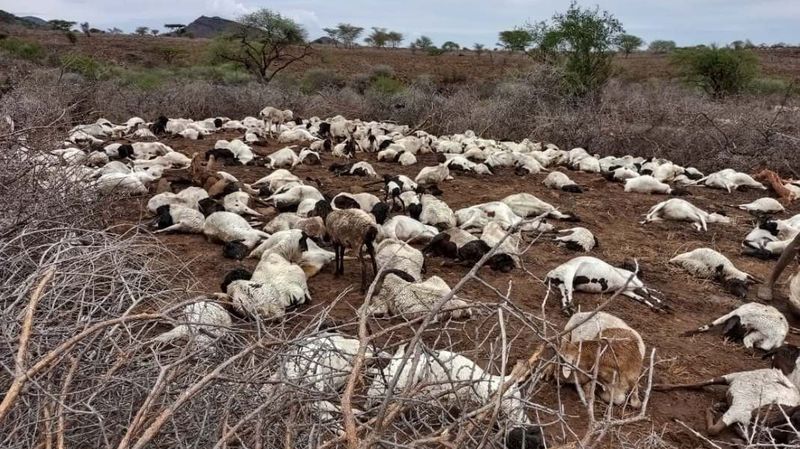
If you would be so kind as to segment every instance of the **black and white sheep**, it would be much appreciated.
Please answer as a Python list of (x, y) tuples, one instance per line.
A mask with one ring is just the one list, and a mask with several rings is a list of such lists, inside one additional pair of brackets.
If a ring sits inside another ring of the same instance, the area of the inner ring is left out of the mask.
[(734, 310), (695, 330), (687, 332), (683, 336), (691, 336), (721, 327), (725, 337), (735, 341), (741, 340), (746, 348), (755, 347), (767, 351), (780, 347), (784, 342), (789, 329), (788, 323), (783, 314), (774, 307), (758, 303), (745, 303)]
[(544, 179), (543, 184), (547, 187), (573, 193), (582, 193), (583, 191), (581, 187), (573, 181), (564, 173), (557, 171), (553, 171)]
[(707, 279), (711, 278), (716, 280), (722, 284), (728, 291), (737, 296), (744, 298), (747, 294), (749, 284), (756, 282), (754, 277), (742, 271), (737, 269), (729, 259), (720, 253), (710, 248), (699, 248), (692, 251), (678, 255), (672, 258), (669, 262), (683, 268), (693, 275), (698, 277)]
[(570, 250), (588, 252), (600, 244), (597, 239), (588, 229), (582, 227), (576, 227), (558, 231), (558, 235), (554, 240), (563, 246)]
[(669, 220), (691, 222), (696, 229), (706, 231), (708, 223), (731, 223), (730, 218), (718, 213), (709, 213), (701, 209), (682, 199), (674, 198), (657, 204), (652, 207), (641, 224), (645, 224), (666, 219)]

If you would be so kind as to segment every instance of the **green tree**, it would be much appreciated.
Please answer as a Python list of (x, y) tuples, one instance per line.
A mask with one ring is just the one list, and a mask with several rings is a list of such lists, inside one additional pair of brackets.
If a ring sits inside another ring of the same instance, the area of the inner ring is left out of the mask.
[(479, 43), (475, 43), (474, 45), (473, 43), (473, 49), (477, 54), (479, 57), (485, 50), (485, 45)]
[(622, 51), (626, 58), (632, 52), (638, 49), (644, 45), (644, 41), (639, 37), (634, 35), (628, 34), (622, 34), (617, 37), (616, 44), (620, 51)]
[(524, 51), (533, 43), (533, 37), (527, 30), (521, 29), (517, 29), (513, 30), (507, 30), (499, 33), (499, 45), (503, 48), (512, 52), (517, 51)]
[(119, 28), (115, 27), (111, 28), (110, 28), (106, 31), (110, 34), (122, 34), (123, 30)]
[(387, 44), (389, 36), (386, 28), (372, 27), (372, 31), (365, 39), (366, 43), (373, 46), (377, 48), (383, 48)]
[(435, 47), (432, 40), (427, 36), (422, 35), (413, 42), (411, 43), (409, 47), (414, 54), (417, 50), (429, 51), (428, 50)]
[(323, 30), (327, 35), (333, 42), (334, 46), (338, 47), (340, 37), (339, 34), (339, 29), (337, 28), (323, 28)]
[(156, 36), (161, 32), (157, 29), (151, 29), (150, 32), (153, 36)]
[(238, 21), (239, 25), (234, 32), (221, 36), (215, 40), (211, 48), (214, 59), (232, 62), (240, 65), (256, 76), (260, 82), (267, 83), (290, 65), (308, 56), (311, 52), (311, 48), (306, 41), (307, 34), (305, 29), (293, 20), (269, 9), (262, 9), (243, 16)]
[(677, 50), (672, 57), (672, 61), (681, 69), (682, 74), (687, 81), (700, 87), (714, 98), (720, 98), (727, 95), (739, 93), (748, 86), (758, 73), (758, 58), (748, 50), (743, 49), (721, 48), (713, 45), (708, 47)]
[(620, 22), (611, 14), (598, 8), (585, 9), (573, 2), (566, 12), (555, 14), (550, 23), (544, 22), (530, 26), (530, 33), (537, 47), (535, 54), (548, 62), (562, 65), (567, 86), (573, 94), (584, 95), (596, 92), (605, 84), (612, 72), (612, 60), (615, 43), (624, 30)]
[(387, 41), (392, 48), (397, 48), (402, 42), (404, 38), (404, 34), (394, 31), (390, 31), (386, 33), (386, 37)]
[(53, 30), (61, 31), (66, 32), (70, 30), (77, 22), (62, 20), (51, 20), (47, 22)]
[(135, 29), (135, 34), (139, 35), (140, 36), (144, 36), (148, 34), (149, 30), (149, 28), (148, 27), (140, 26)]
[(348, 23), (339, 23), (337, 26), (338, 36), (342, 43), (348, 48), (352, 48), (365, 29)]
[(456, 51), (460, 50), (460, 45), (452, 41), (448, 41), (441, 45), (442, 50), (447, 51)]
[(171, 23), (169, 24), (164, 24), (164, 27), (170, 30), (170, 32), (174, 32), (178, 36), (182, 35), (185, 31), (185, 25), (183, 24)]
[(80, 28), (82, 32), (87, 36), (85, 37), (91, 37), (91, 28), (88, 22), (84, 22), (80, 24)]
[(650, 43), (648, 50), (654, 53), (661, 54), (670, 53), (674, 51), (677, 47), (676, 42), (669, 40), (655, 40)]

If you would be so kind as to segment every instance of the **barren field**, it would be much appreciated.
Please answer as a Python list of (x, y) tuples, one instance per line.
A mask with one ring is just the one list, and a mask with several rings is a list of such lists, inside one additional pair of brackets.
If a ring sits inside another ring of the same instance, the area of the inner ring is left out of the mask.
[[(498, 200), (512, 193), (529, 192), (563, 210), (577, 213), (582, 219), (581, 225), (593, 231), (601, 245), (590, 254), (615, 265), (635, 258), (642, 268), (644, 285), (662, 292), (673, 311), (661, 314), (621, 296), (606, 310), (620, 317), (641, 333), (648, 347), (656, 349), (655, 383), (684, 383), (702, 380), (732, 372), (768, 367), (758, 351), (748, 350), (739, 344), (725, 342), (717, 332), (686, 339), (678, 334), (716, 319), (742, 303), (713, 282), (703, 282), (668, 264), (671, 256), (700, 247), (711, 247), (728, 256), (739, 269), (765, 279), (773, 263), (740, 256), (740, 242), (753, 225), (752, 217), (728, 205), (745, 203), (765, 195), (763, 191), (727, 192), (695, 187), (689, 201), (705, 210), (725, 210), (735, 221), (729, 225), (712, 224), (707, 232), (696, 232), (688, 223), (664, 222), (641, 225), (637, 223), (652, 205), (667, 198), (661, 196), (624, 193), (620, 184), (611, 184), (599, 176), (570, 171), (569, 176), (588, 190), (580, 195), (546, 189), (541, 182), (546, 174), (518, 177), (509, 168), (487, 178), (454, 173), (455, 179), (440, 185), (445, 194), (441, 197), (453, 210), (482, 202)], [(578, 254), (553, 244), (551, 235), (541, 235), (522, 258), (525, 267), (504, 275), (483, 267), (479, 277), (501, 292), (507, 292), (513, 306), (539, 317), (543, 313), (560, 328), (567, 320), (561, 315), (558, 290), (549, 293), (542, 280), (548, 271)], [(674, 422), (675, 418), (702, 432), (705, 428), (704, 410), (725, 397), (722, 389), (709, 388), (700, 392), (653, 393), (648, 412), (650, 420), (623, 428), (627, 441), (634, 441), (654, 431), (676, 447), (699, 448), (704, 444)], [(459, 295), (469, 301), (486, 304), (471, 320), (442, 323), (428, 330), (424, 341), (434, 348), (456, 350), (484, 365), (498, 331), (496, 313), (491, 306), (499, 299), (490, 289), (472, 280)], [(287, 329), (310, 319), (320, 308), (330, 306), (343, 290), (353, 287), (334, 307), (333, 316), (343, 323), (353, 323), (364, 296), (358, 292), (360, 276), (357, 261), (345, 261), (345, 276), (335, 277), (330, 266), (308, 281), (314, 304), (300, 308), (287, 319)], [(203, 235), (166, 235), (159, 238), (189, 264), (206, 292), (217, 292), (224, 274), (240, 264), (222, 257), (221, 246), (207, 242)], [(322, 166), (297, 166), (292, 172), (301, 178), (316, 178), (323, 182), (322, 192), (333, 195), (342, 191), (369, 191), (377, 194), (381, 184), (364, 187), (371, 179), (354, 177), (333, 177), (327, 168), (335, 159), (324, 153)], [(513, 316), (508, 321), (511, 355), (508, 371), (515, 360), (527, 358), (540, 339)], [(375, 154), (358, 153), (357, 160), (368, 160), (379, 173), (405, 174), (413, 178), (422, 166), (435, 165), (435, 154), (422, 155), (417, 165), (407, 167), (375, 161)], [(142, 225), (149, 218), (143, 206), (148, 198), (134, 198), (118, 204), (119, 223), (124, 227)], [(187, 155), (212, 148), (214, 140), (240, 137), (238, 133), (221, 133), (196, 141), (168, 137), (161, 141)], [(468, 267), (443, 263), (440, 258), (427, 258), (427, 276), (438, 275), (452, 286), (468, 271)], [(573, 387), (562, 387), (563, 406), (574, 429), (581, 429), (585, 412)], [(559, 408), (555, 383), (543, 382), (526, 399), (551, 408)], [(252, 183), (271, 171), (257, 163), (253, 166), (229, 166), (224, 169), (244, 182)], [(544, 429), (551, 447), (576, 438), (562, 434), (563, 428), (555, 423)], [(594, 309), (607, 296), (576, 293), (576, 304), (583, 310)], [(395, 342), (410, 335), (414, 324), (385, 339), (384, 348), (393, 352)], [(185, 170), (176, 170), (167, 175), (176, 190), (184, 187)], [(403, 322), (398, 319), (383, 319), (370, 321), (372, 332)], [(285, 145), (274, 143), (253, 148), (262, 157)], [(782, 284), (775, 305), (789, 316), (784, 303), (787, 288)], [(797, 203), (788, 208), (786, 216), (800, 213)], [(247, 259), (241, 264), (252, 270), (257, 260)], [(538, 420), (552, 422), (552, 417), (539, 411)], [(559, 229), (573, 226), (569, 223), (551, 221)], [(800, 344), (797, 334), (788, 336), (788, 343)], [(607, 439), (607, 447), (619, 447), (616, 439)], [(790, 326), (800, 327), (800, 320), (789, 317)], [(355, 336), (355, 326), (348, 326), (342, 331)], [(754, 287), (746, 300), (756, 301)], [(488, 367), (489, 372), (498, 373), (499, 366)], [(275, 211), (265, 209), (269, 219)], [(524, 241), (529, 242), (537, 236), (529, 235)], [(730, 432), (723, 435), (722, 440), (732, 437)], [(786, 271), (797, 271), (796, 264)]]

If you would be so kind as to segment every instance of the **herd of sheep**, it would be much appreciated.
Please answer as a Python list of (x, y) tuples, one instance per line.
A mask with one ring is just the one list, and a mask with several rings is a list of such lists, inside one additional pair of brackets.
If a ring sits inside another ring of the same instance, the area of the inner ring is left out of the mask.
[[(454, 210), (439, 197), (449, 181), (464, 172), (491, 177), (504, 167), (519, 175), (545, 173), (544, 186), (577, 195), (586, 188), (573, 181), (562, 168), (601, 175), (610, 182), (624, 183), (624, 191), (671, 196), (651, 207), (641, 224), (662, 220), (687, 222), (700, 232), (731, 221), (723, 212), (703, 210), (685, 198), (696, 188), (768, 190), (766, 186), (747, 174), (728, 169), (708, 174), (658, 158), (596, 156), (579, 147), (566, 152), (551, 144), (487, 140), (470, 131), (448, 136), (436, 136), (396, 124), (332, 118), (294, 119), (292, 112), (267, 107), (256, 117), (195, 120), (160, 118), (150, 124), (135, 116), (122, 125), (103, 120), (73, 128), (62, 149), (54, 151), (47, 162), (72, 165), (75, 178), (105, 194), (153, 195), (147, 203), (157, 233), (196, 233), (220, 243), (224, 257), (258, 259), (255, 270), (234, 269), (222, 280), (221, 291), (183, 309), (184, 323), (157, 337), (161, 342), (187, 338), (194, 344), (212, 347), (231, 325), (231, 314), (259, 320), (279, 320), (290, 310), (313, 301), (307, 283), (328, 264), (340, 276), (346, 263), (360, 263), (362, 294), (373, 284), (373, 295), (360, 311), (369, 315), (413, 318), (435, 312), (436, 320), (468, 320), (474, 315), (470, 303), (456, 294), (439, 308), (435, 304), (451, 293), (451, 286), (438, 276), (425, 277), (425, 259), (448, 259), (470, 267), (482, 259), (489, 269), (507, 273), (520, 268), (520, 251), (525, 235), (556, 232), (555, 242), (579, 254), (545, 274), (545, 282), (560, 291), (562, 310), (571, 316), (559, 353), (560, 367), (551, 374), (584, 389), (592, 386), (592, 373), (596, 371), (601, 400), (621, 406), (640, 408), (639, 382), (646, 353), (641, 335), (618, 317), (605, 312), (575, 312), (573, 292), (618, 293), (656, 310), (669, 310), (669, 301), (641, 280), (637, 266), (617, 267), (590, 255), (599, 242), (590, 229), (578, 226), (580, 211), (565, 211), (525, 192)], [(784, 342), (790, 328), (785, 316), (773, 306), (752, 302), (721, 312), (719, 318), (688, 334), (720, 329), (727, 338), (764, 351), (772, 366), (757, 370), (729, 374), (702, 384), (727, 383), (729, 406), (721, 418), (708, 417), (708, 433), (713, 435), (734, 424), (746, 427), (771, 404), (782, 407), (767, 425), (778, 444), (798, 444), (800, 433), (785, 430), (800, 427), (800, 349)], [(430, 384), (426, 393), (487, 403), (507, 380), (503, 375), (491, 375), (472, 360), (455, 352), (430, 350), (422, 354), (416, 373), (404, 361), (404, 346), (394, 354), (369, 353), (367, 358), (386, 359), (368, 372), (368, 398), (379, 402), (390, 387), (387, 379), (401, 379), (391, 387), (398, 391), (410, 384)], [(360, 343), (352, 336), (330, 333), (308, 339), (275, 375), (287, 379), (302, 379), (321, 392), (342, 390)], [(738, 206), (758, 217), (756, 227), (743, 238), (742, 253), (764, 259), (776, 258), (800, 230), (800, 215), (785, 219), (773, 218), (785, 210), (780, 201), (766, 197)], [(760, 280), (738, 268), (724, 255), (710, 248), (697, 248), (668, 260), (693, 276), (713, 280), (731, 294), (745, 298), (748, 286)], [(507, 447), (545, 447), (541, 430), (528, 415), (517, 384), (504, 390), (500, 410), (512, 425), (506, 431)], [(318, 164), (328, 157), (337, 159), (328, 169), (337, 176), (361, 176), (383, 187), (380, 193), (320, 192), (319, 181), (297, 177), (291, 170), (301, 164)], [(393, 173), (378, 174), (369, 162), (357, 159), (360, 153), (376, 153), (377, 160), (412, 166), (422, 154), (436, 153), (437, 165), (421, 167), (415, 178)], [(189, 157), (157, 140), (163, 135), (209, 140), (208, 150)], [(231, 163), (267, 167), (268, 175), (248, 185), (223, 170)], [(185, 170), (192, 185), (174, 193), (162, 175), (176, 169)], [(254, 153), (253, 144), (269, 139), (290, 145), (263, 158)], [(800, 273), (790, 281), (790, 309), (800, 313)], [(314, 409), (324, 419), (339, 411), (340, 404), (319, 402)], [(240, 139), (210, 140), (219, 131), (242, 134)], [(785, 182), (784, 189), (800, 199), (800, 182)], [(267, 221), (258, 208), (275, 207), (278, 215)], [(656, 390), (698, 386), (656, 385)], [(457, 382), (474, 382), (473, 388), (456, 388)], [(554, 223), (571, 223), (558, 231)]]

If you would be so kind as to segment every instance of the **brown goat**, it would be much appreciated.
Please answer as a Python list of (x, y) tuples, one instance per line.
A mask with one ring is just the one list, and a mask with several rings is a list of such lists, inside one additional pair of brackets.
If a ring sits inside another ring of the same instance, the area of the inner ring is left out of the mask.
[(588, 395), (591, 388), (593, 373), (597, 364), (597, 384), (601, 389), (600, 394), (601, 400), (618, 405), (625, 404), (629, 391), (631, 395), (629, 405), (634, 408), (641, 408), (641, 403), (638, 396), (638, 381), (642, 368), (642, 356), (639, 349), (637, 337), (630, 330), (618, 328), (610, 328), (602, 331), (596, 339), (577, 342), (566, 341), (562, 343), (560, 351), (561, 358), (569, 365), (562, 365), (561, 372), (564, 378), (569, 379), (575, 376), (577, 384)]

